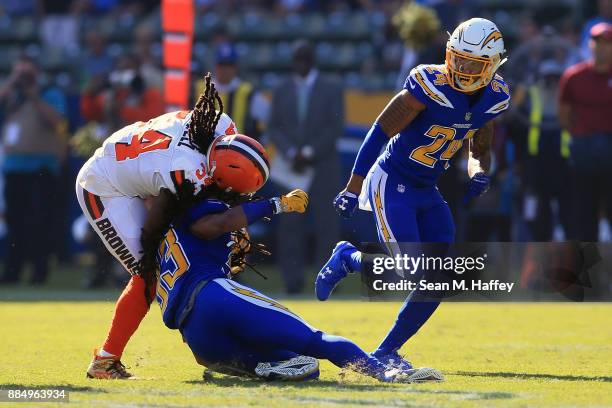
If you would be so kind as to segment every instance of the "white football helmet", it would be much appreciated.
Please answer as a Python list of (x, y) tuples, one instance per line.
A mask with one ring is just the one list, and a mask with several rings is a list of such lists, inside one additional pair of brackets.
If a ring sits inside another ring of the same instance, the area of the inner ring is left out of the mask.
[(486, 19), (480, 18), (472, 18), (460, 24), (451, 34), (446, 47), (446, 57), (445, 61), (448, 81), (451, 87), (462, 92), (473, 92), (488, 85), (498, 69), (507, 59), (502, 59), (505, 52), (502, 34), (494, 23)]

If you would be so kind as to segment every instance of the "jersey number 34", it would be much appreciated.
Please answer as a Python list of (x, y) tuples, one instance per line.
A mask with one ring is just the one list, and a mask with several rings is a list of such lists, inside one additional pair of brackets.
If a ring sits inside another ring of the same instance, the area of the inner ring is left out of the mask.
[[(433, 168), (439, 159), (447, 161), (445, 167), (448, 168), (448, 162), (461, 147), (464, 140), (468, 140), (476, 134), (477, 129), (473, 129), (469, 130), (464, 139), (454, 140), (456, 133), (456, 129), (437, 125), (432, 125), (424, 135), (434, 139), (430, 144), (420, 146), (414, 149), (410, 154), (410, 158), (418, 163), (428, 167)], [(446, 149), (436, 158), (437, 154), (446, 145)]]
[(167, 149), (170, 144), (172, 139), (168, 136), (155, 130), (147, 130), (147, 131), (134, 135), (129, 143), (117, 142), (115, 146), (116, 160), (121, 161), (137, 158), (140, 154), (156, 150)]

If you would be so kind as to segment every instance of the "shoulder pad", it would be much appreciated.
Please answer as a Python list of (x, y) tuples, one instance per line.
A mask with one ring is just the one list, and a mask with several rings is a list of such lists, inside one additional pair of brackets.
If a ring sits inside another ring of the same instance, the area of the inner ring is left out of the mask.
[[(206, 168), (206, 157), (197, 151), (186, 148), (181, 149), (177, 149), (173, 157), (170, 168), (170, 176), (174, 187), (177, 188), (181, 183), (185, 179), (189, 180), (196, 186), (196, 190), (199, 191), (199, 188), (204, 182), (205, 177), (207, 173)], [(178, 173), (180, 176), (176, 177)]]
[(227, 135), (237, 134), (238, 130), (235, 124), (228, 114), (222, 113), (216, 128), (215, 131), (215, 137)]
[(448, 85), (443, 65), (419, 65), (411, 70), (404, 87), (406, 89), (424, 104), (430, 105), (432, 101), (441, 106), (451, 108), (455, 108), (443, 92), (444, 87)]
[(511, 99), (509, 86), (508, 86), (500, 75), (496, 74), (494, 78), (489, 85), (493, 91), (493, 97), (494, 104), (484, 113), (494, 114), (498, 114), (508, 109)]

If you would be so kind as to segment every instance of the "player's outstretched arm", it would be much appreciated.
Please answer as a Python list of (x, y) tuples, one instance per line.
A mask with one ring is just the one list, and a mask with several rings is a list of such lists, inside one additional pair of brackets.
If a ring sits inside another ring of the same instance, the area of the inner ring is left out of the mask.
[(343, 216), (350, 217), (354, 211), (357, 204), (357, 197), (360, 193), (364, 179), (370, 169), (378, 157), (381, 150), (386, 144), (390, 138), (394, 136), (411, 123), (418, 114), (425, 109), (425, 105), (404, 89), (395, 95), (382, 111), (369, 131), (364, 140), (357, 155), (350, 178), (345, 189), (340, 192), (334, 201), (335, 208)]
[[(355, 180), (363, 180), (380, 153), (380, 151), (385, 145), (389, 139), (397, 134), (412, 122), (421, 111), (425, 109), (425, 105), (404, 89), (395, 95), (383, 110), (376, 120), (366, 137), (358, 153), (353, 169), (351, 179), (356, 175)], [(358, 194), (361, 190), (361, 183), (356, 183), (349, 180), (346, 190)]]
[(493, 122), (489, 121), (480, 129), (476, 133), (469, 143), (468, 173), (470, 180), (468, 191), (464, 199), (464, 203), (468, 203), (470, 200), (483, 194), (488, 190), (490, 182), (490, 178), (488, 174), (491, 162), (491, 147), (494, 131)]
[(307, 193), (302, 190), (297, 189), (290, 192), (285, 195), (267, 200), (259, 200), (245, 203), (221, 213), (211, 214), (202, 217), (192, 224), (190, 228), (192, 233), (199, 238), (207, 240), (214, 239), (224, 234), (238, 230), (247, 226), (265, 217), (270, 217), (275, 214), (296, 212), (301, 213), (305, 212), (309, 199)]

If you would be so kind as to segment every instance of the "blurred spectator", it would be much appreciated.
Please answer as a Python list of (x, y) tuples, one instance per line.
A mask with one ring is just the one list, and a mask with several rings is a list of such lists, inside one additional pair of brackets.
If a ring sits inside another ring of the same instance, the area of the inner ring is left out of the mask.
[(49, 49), (55, 49), (74, 53), (79, 50), (78, 36), (79, 26), (79, 15), (86, 2), (79, 0), (67, 1), (69, 0), (39, 0), (38, 4), (39, 12), (42, 17), (42, 21), (40, 29), (42, 44)]
[(160, 66), (161, 60), (153, 54), (153, 50), (155, 39), (155, 30), (148, 24), (141, 24), (136, 29), (134, 33), (134, 52), (140, 63), (140, 71), (145, 82), (149, 87), (153, 87), (162, 90), (163, 88), (163, 75)]
[(558, 117), (558, 84), (565, 67), (554, 60), (547, 60), (541, 64), (538, 74), (538, 80), (527, 88), (524, 99), (514, 100), (514, 107), (525, 130), (527, 139), (524, 144), (526, 151), (525, 167), (523, 170), (526, 193), (524, 200), (523, 214), (531, 231), (532, 240), (540, 242), (552, 240), (556, 219), (562, 225), (565, 239), (574, 238), (571, 207), (572, 194), (567, 182), (570, 178), (569, 163), (569, 146), (570, 136), (568, 131), (563, 129)]
[[(240, 132), (255, 138), (259, 139), (268, 117), (270, 106), (269, 101), (258, 92), (251, 83), (241, 80), (238, 76), (238, 57), (235, 48), (228, 43), (217, 46), (214, 75), (216, 87), (223, 102), (224, 110), (233, 120)], [(196, 95), (201, 93), (203, 85), (203, 80), (199, 80)]]
[[(315, 67), (315, 57), (312, 45), (300, 40), (295, 46), (292, 59), (293, 75), (281, 83), (274, 91), (267, 134), (279, 152), (272, 164), (271, 178), (286, 189), (301, 187), (309, 191), (310, 199), (308, 213), (311, 218), (316, 242), (315, 259), (319, 262), (326, 258), (339, 235), (339, 220), (330, 204), (339, 187), (340, 166), (336, 143), (345, 130), (343, 91), (340, 85), (321, 75)], [(307, 247), (305, 236), (295, 231), (306, 231), (303, 217), (285, 217), (279, 221), (278, 237), (279, 260), (288, 294), (302, 292), (304, 282), (303, 268)]]
[(85, 83), (89, 82), (93, 76), (98, 76), (105, 77), (110, 73), (113, 68), (113, 60), (108, 52), (106, 35), (98, 29), (92, 29), (87, 32), (85, 36), (85, 49), (81, 56), (81, 61), (79, 67), (81, 71), (81, 81)]
[[(508, 61), (508, 73), (514, 83), (530, 84), (536, 80), (536, 74), (541, 63), (546, 60), (554, 60), (565, 66), (567, 66), (578, 61), (575, 46), (562, 37), (558, 35), (555, 29), (550, 26), (545, 26), (535, 37), (531, 37), (526, 36), (522, 37), (525, 42), (518, 47), (511, 55)], [(531, 27), (531, 23), (529, 19), (525, 27)]]
[(55, 216), (54, 210), (57, 190), (57, 175), (64, 157), (66, 144), (62, 137), (64, 124), (60, 111), (65, 110), (65, 102), (60, 94), (49, 91), (41, 93), (38, 82), (39, 76), (38, 68), (33, 60), (27, 57), (21, 57), (14, 65), (12, 72), (0, 90), (0, 100), (3, 115), (3, 144), (5, 155), (3, 170), (5, 181), (6, 218), (8, 229), (8, 251), (6, 265), (1, 281), (6, 283), (18, 281), (26, 260), (31, 259), (34, 268), (30, 283), (37, 284), (43, 283), (47, 278), (50, 254), (57, 238), (53, 233)]
[(576, 200), (576, 219), (578, 223), (578, 238), (583, 241), (598, 241), (598, 223), (601, 201), (605, 203), (608, 221), (612, 221), (612, 190), (609, 183), (612, 178), (612, 161), (610, 157), (612, 147), (612, 24), (600, 23), (592, 27), (589, 45), (593, 55), (593, 59), (575, 65), (567, 69), (563, 75), (560, 86), (560, 119), (564, 127), (570, 130), (572, 136), (571, 149), (572, 170), (574, 179), (574, 192)]
[(164, 113), (165, 107), (162, 93), (157, 89), (146, 84), (140, 71), (139, 62), (133, 55), (123, 55), (117, 64), (116, 70), (111, 73), (107, 82), (103, 77), (95, 77), (85, 91), (81, 99), (81, 111), (85, 119), (89, 121), (100, 121), (103, 116), (108, 115), (108, 121), (113, 124), (113, 128), (116, 129), (127, 124), (139, 121), (146, 121)]
[(597, 0), (597, 15), (587, 21), (584, 25), (582, 32), (580, 45), (581, 55), (582, 59), (588, 59), (592, 58), (591, 50), (589, 44), (591, 36), (590, 34), (592, 27), (601, 22), (612, 24), (612, 0)]
[(402, 89), (405, 81), (411, 69), (415, 66), (421, 63), (435, 63), (440, 60), (431, 60), (427, 61), (428, 58), (434, 58), (435, 52), (433, 54), (431, 50), (443, 50), (448, 37), (440, 29), (441, 23), (437, 13), (434, 9), (414, 3), (406, 3), (392, 16), (392, 23), (398, 31), (399, 37), (404, 41), (404, 47), (400, 71), (396, 86), (397, 89)]

